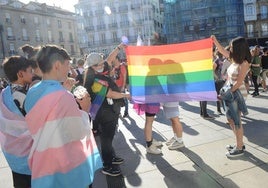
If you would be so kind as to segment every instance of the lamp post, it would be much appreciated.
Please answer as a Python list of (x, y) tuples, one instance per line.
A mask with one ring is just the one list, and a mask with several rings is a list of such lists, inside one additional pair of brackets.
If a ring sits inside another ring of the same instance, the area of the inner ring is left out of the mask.
[(4, 46), (3, 35), (2, 36), (3, 30), (3, 25), (0, 25), (0, 34), (1, 42), (3, 57), (4, 60), (5, 58), (5, 50)]

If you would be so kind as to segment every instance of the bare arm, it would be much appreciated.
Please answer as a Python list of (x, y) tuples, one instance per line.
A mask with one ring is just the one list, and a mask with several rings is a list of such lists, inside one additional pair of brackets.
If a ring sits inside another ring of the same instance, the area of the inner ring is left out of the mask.
[(246, 76), (248, 72), (249, 68), (249, 63), (245, 60), (240, 66), (240, 68), (236, 83), (235, 83), (231, 89), (232, 92), (236, 91), (243, 83)]
[(109, 65), (111, 66), (113, 61), (116, 57), (120, 51), (120, 50), (124, 48), (124, 44), (122, 43), (118, 45), (109, 55), (106, 60)]
[(123, 66), (124, 71), (123, 76), (123, 85), (122, 89), (125, 89), (121, 92), (124, 92), (126, 87), (126, 85), (127, 73), (126, 66), (124, 65), (120, 65)]
[(211, 35), (211, 39), (212, 37), (213, 42), (217, 48), (220, 53), (227, 58), (229, 58), (230, 54), (230, 52), (225, 49), (218, 41), (215, 36), (216, 35)]
[(111, 91), (113, 90), (109, 89), (107, 94), (106, 97), (108, 98), (117, 99), (124, 98), (128, 98), (129, 99), (130, 98), (130, 94), (121, 93), (116, 91)]

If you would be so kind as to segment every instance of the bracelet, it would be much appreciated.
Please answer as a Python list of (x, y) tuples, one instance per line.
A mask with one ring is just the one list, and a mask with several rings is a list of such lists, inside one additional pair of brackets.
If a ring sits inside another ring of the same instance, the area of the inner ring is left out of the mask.
[(122, 50), (121, 49), (118, 45), (117, 48), (118, 50)]

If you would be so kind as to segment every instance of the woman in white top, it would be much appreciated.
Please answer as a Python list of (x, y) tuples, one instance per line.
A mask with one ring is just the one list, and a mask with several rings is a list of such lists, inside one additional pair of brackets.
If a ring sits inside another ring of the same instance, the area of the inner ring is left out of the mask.
[[(228, 51), (219, 43), (213, 34), (211, 37), (215, 45), (218, 49), (221, 54), (232, 61), (227, 71), (228, 79), (227, 77), (226, 84), (232, 85), (231, 90), (232, 93), (236, 92), (238, 89), (244, 97), (248, 94), (245, 87), (244, 80), (248, 72), (250, 67), (249, 63), (251, 62), (251, 56), (249, 48), (246, 39), (241, 37), (237, 37), (230, 42), (230, 50)], [(236, 100), (234, 106), (238, 106), (238, 113), (232, 113), (231, 116), (227, 109), (226, 115), (229, 123), (235, 135), (236, 141), (236, 145), (228, 145), (227, 148), (228, 152), (226, 153), (227, 157), (235, 157), (243, 155), (245, 147), (243, 141), (243, 127), (241, 121), (241, 109), (239, 109), (239, 105)], [(234, 123), (235, 118), (231, 118), (238, 115), (239, 123)], [(244, 100), (243, 98), (242, 96), (242, 100)]]

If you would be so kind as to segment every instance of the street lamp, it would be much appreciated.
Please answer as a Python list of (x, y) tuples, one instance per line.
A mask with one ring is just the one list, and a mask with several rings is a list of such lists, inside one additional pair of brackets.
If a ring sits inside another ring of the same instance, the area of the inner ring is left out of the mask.
[(5, 50), (4, 46), (3, 35), (2, 36), (3, 30), (3, 25), (0, 25), (0, 33), (1, 43), (2, 47), (3, 59), (5, 59)]

